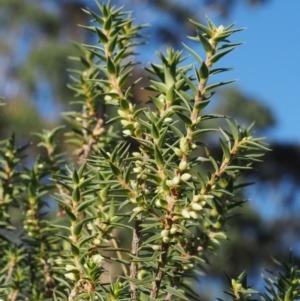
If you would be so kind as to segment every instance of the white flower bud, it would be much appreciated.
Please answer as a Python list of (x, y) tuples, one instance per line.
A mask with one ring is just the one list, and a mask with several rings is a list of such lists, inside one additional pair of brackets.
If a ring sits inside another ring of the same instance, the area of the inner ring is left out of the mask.
[(66, 273), (64, 276), (69, 279), (73, 281), (77, 281), (78, 280), (78, 276), (76, 274), (72, 273)]
[(124, 117), (128, 116), (127, 115), (125, 112), (119, 109), (117, 112), (118, 112), (119, 116)]
[(131, 136), (132, 134), (133, 133), (129, 130), (124, 130), (122, 131), (125, 137), (126, 136)]
[(175, 154), (179, 157), (182, 157), (183, 155), (182, 151), (178, 148), (175, 148), (174, 150)]
[(194, 219), (198, 219), (199, 218), (199, 214), (198, 213), (194, 211), (190, 211), (189, 213), (190, 217)]
[(143, 170), (141, 166), (138, 167), (134, 168), (133, 167), (133, 171), (136, 173), (141, 173)]
[(108, 102), (112, 100), (112, 97), (109, 95), (105, 95), (104, 98), (105, 101)]
[(217, 30), (217, 34), (222, 34), (224, 30), (224, 26), (222, 25), (220, 25)]
[(143, 211), (143, 207), (137, 207), (133, 209), (133, 212), (139, 213), (139, 212)]
[(93, 230), (93, 226), (92, 223), (89, 223), (88, 222), (87, 227), (89, 230)]
[(124, 119), (119, 122), (124, 126), (124, 127), (129, 125), (132, 123)]
[(165, 118), (163, 122), (166, 123), (170, 123), (174, 120), (172, 118), (168, 117), (166, 118)]
[(166, 185), (171, 188), (174, 187), (174, 184), (172, 180), (166, 180)]
[(158, 245), (152, 245), (152, 249), (155, 251), (156, 251), (160, 250), (160, 246)]
[(137, 278), (140, 280), (142, 280), (148, 276), (149, 274), (146, 270), (142, 270), (138, 272), (138, 274)]
[(189, 219), (190, 217), (189, 211), (187, 209), (183, 209), (181, 213), (183, 217)]
[(170, 232), (170, 234), (176, 234), (177, 232), (177, 228), (175, 227), (171, 227)]
[(168, 237), (163, 237), (163, 239), (162, 239), (164, 243), (168, 243), (172, 240)]
[(183, 136), (180, 140), (180, 148), (183, 153), (187, 154), (189, 151), (189, 145), (187, 139), (184, 137)]
[(100, 265), (103, 263), (104, 259), (105, 258), (100, 255), (100, 254), (96, 254), (92, 256), (92, 258), (93, 262), (99, 265)]
[(191, 263), (186, 263), (188, 264), (184, 264), (183, 268), (184, 270), (188, 270), (192, 268), (193, 268), (193, 264)]
[(192, 200), (194, 201), (192, 202), (198, 202), (200, 200), (201, 196), (199, 195), (194, 195)]
[(192, 176), (188, 173), (185, 173), (181, 175), (181, 180), (185, 181), (189, 181), (190, 180)]
[(187, 168), (187, 162), (185, 161), (181, 161), (179, 165), (179, 170), (182, 171), (186, 170)]
[(214, 233), (211, 233), (209, 236), (214, 239), (225, 239), (223, 240), (227, 239), (227, 237), (225, 233), (223, 232), (218, 232)]
[(96, 239), (93, 240), (94, 245), (100, 245), (101, 241), (100, 240), (96, 238)]
[(169, 236), (170, 231), (165, 229), (161, 231), (161, 235), (162, 237), (166, 237)]
[(130, 184), (132, 188), (132, 189), (136, 189), (137, 187), (137, 182), (135, 180), (131, 180), (130, 183)]
[(216, 248), (220, 246), (220, 242), (216, 239), (213, 238), (209, 240), (209, 245), (210, 245)]
[(198, 203), (193, 202), (192, 201), (191, 206), (194, 211), (200, 211), (204, 208)]
[(178, 185), (180, 182), (180, 178), (176, 176), (177, 177), (174, 177), (172, 181), (174, 185)]

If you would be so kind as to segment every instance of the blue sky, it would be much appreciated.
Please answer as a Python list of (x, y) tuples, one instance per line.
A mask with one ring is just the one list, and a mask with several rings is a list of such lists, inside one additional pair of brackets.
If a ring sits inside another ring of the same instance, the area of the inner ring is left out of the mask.
[(238, 84), (248, 92), (261, 98), (267, 104), (271, 107), (278, 122), (278, 126), (270, 132), (269, 136), (274, 139), (287, 141), (300, 142), (299, 128), (300, 98), (299, 94), (300, 82), (300, 62), (299, 49), (300, 43), (299, 39), (300, 19), (300, 1), (291, 1), (273, 0), (268, 4), (256, 9), (245, 9), (245, 6), (238, 7), (232, 17), (236, 21), (239, 26), (246, 26), (247, 30), (240, 34), (246, 42), (237, 52), (234, 63), (236, 67), (236, 72), (239, 79)]
[[(233, 36), (233, 41), (245, 41), (245, 44), (241, 46), (222, 60), (222, 67), (235, 67), (234, 71), (225, 75), (226, 79), (233, 78), (238, 78), (237, 86), (250, 95), (261, 100), (270, 107), (277, 121), (277, 126), (267, 133), (269, 140), (300, 143), (300, 136), (297, 128), (300, 111), (300, 102), (298, 90), (300, 86), (300, 76), (296, 74), (300, 67), (299, 47), (300, 11), (300, 1), (293, 1), (271, 0), (265, 4), (255, 7), (240, 4), (234, 7), (234, 11), (226, 21), (209, 10), (201, 12), (203, 16), (207, 13), (215, 23), (227, 25), (233, 22), (237, 22), (236, 27), (247, 27), (246, 30)], [(144, 1), (145, 8), (137, 18), (137, 22), (147, 22), (152, 23), (169, 21), (168, 15), (153, 14), (152, 10), (147, 10), (147, 1)], [(149, 62), (155, 60), (154, 48), (158, 46), (152, 42), (156, 37), (150, 37), (150, 44), (146, 51), (146, 57)], [(162, 45), (158, 50), (163, 52), (168, 45)], [(125, 4), (132, 4), (133, 0), (126, 0)], [(182, 3), (183, 0), (174, 0), (174, 3)], [(188, 39), (183, 42), (188, 43)]]

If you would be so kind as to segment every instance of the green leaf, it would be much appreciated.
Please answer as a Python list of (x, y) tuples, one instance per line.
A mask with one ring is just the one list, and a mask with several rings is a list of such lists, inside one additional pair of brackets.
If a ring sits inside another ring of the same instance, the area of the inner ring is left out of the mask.
[(58, 237), (59, 237), (64, 240), (68, 242), (69, 243), (71, 243), (72, 240), (68, 237), (60, 234), (54, 234)]
[(211, 69), (210, 71), (210, 75), (214, 75), (220, 73), (235, 70), (232, 68), (218, 68), (214, 69)]
[(182, 75), (182, 76), (190, 88), (194, 95), (195, 96), (199, 95), (198, 94), (198, 89), (188, 77), (183, 74)]
[(262, 149), (267, 151), (271, 151), (272, 150), (268, 148), (261, 144), (254, 142), (250, 140), (246, 140), (248, 141), (245, 141), (245, 144), (257, 147), (258, 149)]
[(82, 230), (82, 228), (84, 224), (85, 221), (83, 221), (85, 220), (81, 221), (75, 224), (75, 226), (73, 228), (73, 232), (75, 236), (79, 236)]
[(235, 47), (234, 47), (227, 49), (221, 52), (219, 52), (214, 55), (210, 58), (210, 61), (211, 63), (215, 63), (219, 60), (224, 56), (233, 50), (234, 50)]
[(239, 134), (236, 128), (233, 124), (229, 119), (226, 119), (226, 121), (229, 127), (233, 137), (234, 141), (237, 142), (239, 141)]
[(215, 131), (219, 131), (218, 129), (210, 128), (206, 129), (201, 129), (197, 130), (192, 133), (192, 137), (195, 138), (200, 135), (205, 133)]
[(202, 64), (203, 60), (197, 53), (197, 52), (192, 49), (188, 46), (186, 44), (182, 43), (185, 48), (194, 56), (199, 63), (200, 64)]
[(167, 126), (160, 135), (160, 136), (156, 143), (157, 147), (161, 149), (164, 143), (168, 129)]
[(174, 86), (174, 79), (171, 73), (172, 73), (171, 68), (165, 65), (163, 66), (164, 68), (164, 81), (169, 89), (172, 86)]
[(205, 93), (215, 88), (225, 85), (235, 82), (237, 80), (233, 79), (235, 80), (231, 80), (217, 83), (213, 84), (210, 85), (206, 87), (204, 93)]
[(209, 28), (213, 31), (215, 31), (217, 28), (215, 24), (210, 20), (210, 18), (206, 15), (207, 22), (209, 26)]
[(100, 151), (102, 155), (106, 160), (110, 160), (110, 158), (108, 154), (101, 148), (99, 148)]
[(154, 139), (158, 139), (159, 137), (159, 132), (155, 124), (156, 123), (152, 123), (151, 134)]
[(174, 92), (175, 84), (172, 84), (169, 88), (166, 95), (166, 102), (168, 103), (172, 103), (174, 99)]
[(149, 243), (154, 241), (161, 240), (161, 238), (162, 238), (160, 233), (158, 234), (152, 235), (152, 236), (148, 238), (144, 243), (143, 241), (143, 245), (145, 245), (149, 244)]
[(192, 124), (192, 123), (191, 119), (182, 113), (177, 111), (176, 112), (176, 113), (181, 120), (186, 124), (184, 125), (191, 126)]
[(164, 162), (163, 157), (157, 146), (158, 145), (154, 145), (154, 153), (155, 161), (158, 166), (163, 166)]
[(211, 38), (213, 34), (213, 31), (209, 28), (201, 24), (196, 22), (191, 19), (188, 20), (195, 25), (195, 26), (201, 30), (206, 34), (207, 34), (208, 37)]
[(72, 198), (73, 202), (78, 203), (80, 201), (81, 195), (79, 187), (75, 187), (72, 194)]
[(195, 105), (195, 109), (200, 112), (200, 111), (206, 107), (210, 102), (210, 100), (205, 100), (207, 101), (202, 101), (198, 103)]
[(230, 151), (227, 144), (224, 143), (222, 139), (219, 139), (223, 153), (226, 160), (230, 160), (231, 156)]
[(168, 89), (166, 85), (165, 83), (164, 85), (164, 83), (153, 80), (150, 80), (151, 84), (157, 89), (153, 89), (153, 90), (158, 91), (166, 95), (168, 91)]
[(78, 257), (80, 253), (80, 252), (79, 248), (72, 243), (70, 244), (71, 248), (71, 252), (74, 257)]
[(108, 39), (104, 33), (97, 27), (95, 28), (101, 42), (101, 43), (106, 44), (107, 44), (108, 40)]
[(173, 295), (180, 298), (185, 300), (189, 300), (186, 296), (177, 289), (174, 288), (169, 286), (165, 286), (167, 287), (164, 290), (164, 291)]
[(73, 212), (67, 209), (65, 209), (66, 213), (70, 219), (72, 221), (76, 221), (77, 219), (77, 218), (73, 213)]
[(205, 63), (204, 61), (201, 65), (200, 70), (200, 79), (203, 80), (207, 80), (207, 79), (209, 76), (209, 70), (206, 64)]
[(109, 16), (105, 21), (103, 26), (104, 30), (108, 31), (109, 30), (111, 29), (112, 23), (112, 15), (110, 14)]
[(218, 172), (219, 171), (219, 167), (217, 163), (214, 159), (213, 157), (209, 156), (209, 160), (210, 160), (215, 170), (215, 172)]
[(131, 74), (131, 72), (133, 68), (131, 68), (124, 73), (118, 77), (118, 83), (119, 87), (123, 87), (126, 82), (128, 78)]
[(90, 199), (92, 200), (87, 200), (81, 203), (77, 208), (77, 212), (79, 212), (79, 213), (83, 211), (90, 205), (95, 202), (95, 199)]
[(114, 201), (112, 198), (110, 205), (109, 214), (108, 215), (110, 219), (114, 217), (115, 213), (115, 206)]
[(107, 57), (107, 68), (108, 72), (112, 75), (116, 75), (116, 67), (114, 63), (113, 62), (110, 57)]
[(207, 39), (200, 33), (198, 33), (198, 36), (200, 41), (203, 46), (204, 49), (207, 54), (211, 54), (212, 53), (212, 49), (211, 45)]
[(253, 168), (250, 166), (232, 166), (230, 165), (226, 167), (225, 170), (250, 170)]
[(129, 222), (131, 222), (136, 216), (142, 212), (143, 211), (135, 211), (137, 212), (133, 212), (128, 221)]
[(124, 176), (124, 179), (125, 183), (128, 184), (130, 180), (131, 173), (133, 172), (132, 169), (132, 163), (131, 161), (128, 167), (126, 167), (124, 174), (123, 178)]
[(169, 127), (175, 132), (177, 136), (181, 138), (182, 137), (184, 137), (184, 135), (177, 127), (172, 124), (168, 124), (168, 128)]
[[(193, 98), (188, 94), (182, 91), (178, 92), (180, 91), (175, 90), (175, 92), (180, 98), (183, 102), (185, 104), (186, 108), (182, 108), (181, 106), (177, 109), (181, 108), (181, 110), (186, 110), (190, 112), (191, 114), (192, 108), (191, 110), (191, 105), (189, 103)], [(178, 106), (176, 106), (172, 106), (173, 111), (175, 109), (173, 108)]]
[(55, 200), (64, 207), (71, 211), (72, 211), (72, 209), (71, 205), (67, 203), (67, 201), (63, 198), (65, 197), (61, 195), (57, 197), (54, 197)]
[(150, 97), (151, 102), (155, 105), (158, 110), (161, 111), (164, 109), (164, 104), (160, 102), (158, 98), (151, 96)]

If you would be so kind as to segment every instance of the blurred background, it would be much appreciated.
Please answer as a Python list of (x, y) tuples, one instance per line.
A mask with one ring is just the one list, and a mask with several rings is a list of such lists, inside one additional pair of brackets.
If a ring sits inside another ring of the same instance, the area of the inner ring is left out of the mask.
[[(255, 288), (259, 288), (263, 283), (258, 279), (264, 268), (272, 268), (272, 256), (280, 260), (287, 258), (291, 247), (297, 262), (300, 257), (299, 223), (300, 201), (299, 185), (300, 179), (300, 148), (299, 123), (300, 103), (298, 90), (300, 78), (297, 72), (300, 68), (298, 32), (300, 27), (300, 1), (259, 0), (112, 0), (113, 4), (122, 5), (132, 11), (136, 23), (148, 23), (152, 25), (143, 31), (147, 36), (147, 45), (140, 47), (138, 59), (142, 63), (135, 71), (133, 79), (144, 76), (141, 85), (147, 85), (147, 76), (142, 67), (157, 60), (155, 50), (163, 52), (169, 46), (182, 50), (181, 42), (194, 46), (185, 36), (195, 34), (195, 29), (186, 19), (191, 18), (199, 22), (205, 22), (206, 13), (215, 23), (227, 25), (236, 21), (238, 27), (246, 26), (247, 30), (233, 37), (234, 41), (245, 41), (245, 44), (222, 60), (222, 67), (235, 67), (230, 75), (240, 80), (228, 89), (219, 90), (210, 107), (215, 112), (233, 116), (242, 124), (246, 126), (255, 121), (257, 135), (266, 136), (272, 152), (267, 153), (263, 162), (245, 176), (247, 181), (257, 183), (245, 190), (244, 195), (249, 201), (242, 209), (242, 214), (228, 221), (230, 240), (225, 242), (217, 260), (213, 260), (204, 268), (213, 278), (199, 278), (199, 292), (203, 286), (207, 297), (214, 296), (214, 287), (222, 285), (223, 269), (233, 278), (246, 269)], [(90, 42), (95, 38), (77, 25), (89, 23), (89, 17), (80, 10), (86, 6), (95, 8), (95, 0), (0, 0), (0, 96), (8, 104), (0, 110), (0, 140), (7, 139), (14, 131), (20, 144), (28, 143), (35, 140), (29, 133), (45, 128), (49, 129), (62, 123), (60, 112), (69, 110), (69, 102), (73, 100), (73, 93), (66, 88), (69, 81), (67, 69), (72, 67), (72, 62), (67, 58), (77, 52), (70, 41)], [(147, 100), (147, 92), (136, 87), (134, 98), (140, 100)], [(34, 157), (38, 151), (32, 146), (28, 155)]]

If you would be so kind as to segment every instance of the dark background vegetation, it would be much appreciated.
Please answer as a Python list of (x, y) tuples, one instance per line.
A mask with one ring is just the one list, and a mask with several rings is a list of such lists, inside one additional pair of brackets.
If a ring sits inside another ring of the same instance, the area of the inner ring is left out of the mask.
[[(7, 104), (0, 112), (0, 139), (7, 139), (14, 131), (20, 144), (35, 141), (30, 132), (49, 129), (63, 122), (60, 118), (60, 112), (69, 108), (69, 102), (73, 100), (73, 92), (66, 88), (69, 81), (67, 69), (72, 67), (72, 62), (67, 58), (76, 52), (69, 40), (85, 42), (92, 38), (76, 24), (85, 24), (89, 21), (81, 9), (87, 5), (91, 8), (95, 5), (94, 1), (32, 0), (0, 0), (0, 96), (4, 97)], [(261, 273), (261, 268), (268, 268), (272, 266), (271, 256), (281, 260), (287, 257), (290, 247), (294, 248), (295, 259), (299, 261), (300, 255), (298, 238), (300, 231), (300, 227), (297, 213), (299, 197), (298, 193), (300, 177), (300, 149), (298, 144), (271, 141), (272, 152), (267, 153), (262, 164), (258, 165), (253, 172), (247, 174), (246, 179), (257, 184), (245, 191), (245, 198), (251, 194), (255, 207), (250, 201), (239, 211), (243, 213), (228, 221), (228, 229), (230, 240), (225, 242), (221, 252), (205, 269), (214, 277), (222, 278), (222, 269), (234, 278), (246, 268), (256, 286), (260, 284), (256, 277)], [(136, 16), (137, 22), (144, 22), (141, 12), (156, 16), (154, 24), (144, 32), (150, 36), (151, 46), (163, 51), (161, 45), (170, 45), (178, 49), (182, 40), (193, 31), (193, 27), (187, 22), (187, 16), (202, 22), (203, 11), (213, 11), (230, 20), (231, 13), (238, 1), (247, 5), (256, 6), (257, 11), (261, 5), (268, 5), (267, 0), (216, 0), (198, 1), (196, 6), (194, 1), (150, 0), (131, 0), (123, 1), (114, 0), (115, 4), (125, 4)], [(258, 100), (246, 94), (236, 87), (220, 91), (217, 96), (219, 104), (214, 108), (217, 112), (233, 116), (243, 123), (249, 124), (255, 119), (257, 131), (263, 134), (276, 123), (272, 111)], [(143, 100), (147, 99), (147, 92), (136, 87), (134, 99)], [(28, 158), (36, 156), (37, 150), (33, 145), (28, 152)], [(137, 67), (133, 79), (144, 75), (143, 69)], [(142, 59), (147, 55), (147, 46), (140, 49)], [(271, 212), (268, 218), (263, 218), (262, 212)], [(146, 75), (142, 85), (146, 83)]]

